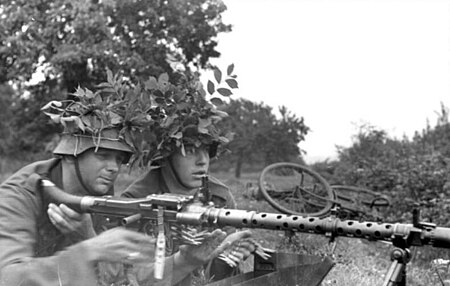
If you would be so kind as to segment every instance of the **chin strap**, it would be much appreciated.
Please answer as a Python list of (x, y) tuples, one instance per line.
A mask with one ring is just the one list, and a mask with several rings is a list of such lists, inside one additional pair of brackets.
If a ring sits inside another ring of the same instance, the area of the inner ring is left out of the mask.
[(80, 171), (79, 164), (77, 157), (74, 158), (75, 165), (75, 169), (78, 180), (79, 181), (81, 185), (88, 194), (94, 196), (96, 195), (95, 192), (94, 192), (89, 188), (85, 184)]
[(171, 174), (173, 175), (177, 183), (181, 186), (187, 190), (191, 190), (191, 188), (190, 188), (183, 183), (179, 177), (179, 176), (175, 170), (175, 169), (171, 160), (169, 158), (168, 162)]

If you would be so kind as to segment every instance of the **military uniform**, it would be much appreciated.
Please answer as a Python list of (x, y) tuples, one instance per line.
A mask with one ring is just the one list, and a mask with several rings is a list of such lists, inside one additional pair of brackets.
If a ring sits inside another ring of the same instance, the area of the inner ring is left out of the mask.
[[(51, 159), (33, 163), (21, 169), (0, 185), (0, 286), (30, 285), (43, 286), (61, 285), (68, 286), (73, 285), (82, 286), (99, 285), (128, 285), (127, 268), (117, 264), (99, 263), (95, 265), (86, 262), (87, 252), (83, 245), (59, 232), (50, 221), (47, 214), (48, 203), (40, 192), (40, 178), (46, 178), (55, 183), (58, 187), (62, 188), (62, 169), (60, 159)], [(152, 268), (132, 269), (134, 277), (138, 279), (142, 285), (153, 285)], [(104, 221), (100, 218), (94, 218), (94, 226), (98, 232), (104, 227)], [(173, 268), (173, 258), (168, 258), (165, 263), (168, 270)], [(159, 284), (170, 285), (170, 275), (165, 275), (166, 279)]]
[[(152, 194), (175, 193), (192, 195), (198, 190), (188, 190), (181, 186), (173, 172), (172, 168), (166, 167), (154, 169), (146, 173), (130, 185), (120, 196), (131, 198), (142, 198)], [(216, 207), (223, 208), (227, 208), (236, 209), (236, 203), (229, 188), (215, 178), (210, 176), (208, 182), (208, 186), (211, 196), (212, 201)], [(238, 268), (232, 268), (220, 259), (213, 259), (206, 267), (206, 275), (214, 281), (237, 274)], [(169, 230), (171, 228), (166, 225), (166, 255), (170, 255), (178, 251), (178, 246), (176, 242), (172, 240)], [(192, 277), (186, 277), (183, 281), (178, 284), (180, 286), (191, 285), (191, 281)], [(229, 226), (225, 231), (229, 233), (235, 230)]]

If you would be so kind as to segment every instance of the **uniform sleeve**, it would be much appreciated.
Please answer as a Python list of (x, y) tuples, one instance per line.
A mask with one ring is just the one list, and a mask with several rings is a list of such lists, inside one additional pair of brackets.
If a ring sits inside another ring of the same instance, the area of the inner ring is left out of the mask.
[(156, 182), (155, 181), (155, 177), (152, 172), (148, 171), (150, 172), (146, 172), (141, 176), (133, 182), (120, 194), (122, 197), (135, 198), (142, 198), (154, 193), (158, 190), (154, 187), (149, 186), (153, 186), (158, 183)]
[(39, 234), (37, 229), (38, 217), (42, 209), (40, 202), (32, 192), (13, 184), (2, 184), (0, 190), (0, 286), (29, 285), (43, 286), (62, 285), (96, 285), (96, 277), (93, 265), (86, 262), (85, 258), (87, 251), (83, 245), (76, 245), (68, 248), (49, 257), (34, 257)]

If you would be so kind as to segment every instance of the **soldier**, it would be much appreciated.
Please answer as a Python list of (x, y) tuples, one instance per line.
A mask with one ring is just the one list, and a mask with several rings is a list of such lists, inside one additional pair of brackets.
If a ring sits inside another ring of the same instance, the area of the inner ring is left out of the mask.
[[(154, 240), (146, 235), (121, 228), (107, 230), (97, 235), (102, 229), (103, 221), (99, 219), (91, 220), (90, 215), (77, 213), (64, 205), (49, 204), (49, 200), (41, 192), (42, 182), (51, 182), (69, 194), (98, 196), (113, 193), (113, 186), (122, 164), (127, 163), (134, 150), (125, 140), (126, 136), (133, 136), (131, 129), (125, 127), (126, 112), (120, 112), (124, 101), (120, 98), (111, 99), (108, 95), (79, 90), (76, 95), (78, 99), (63, 107), (64, 102), (53, 101), (42, 109), (56, 111), (56, 113), (46, 112), (56, 121), (66, 126), (60, 142), (54, 151), (58, 158), (35, 162), (22, 168), (0, 185), (0, 286), (19, 285), (130, 285), (153, 285)], [(161, 284), (172, 285), (187, 275), (196, 267), (204, 263), (206, 259), (218, 254), (216, 248), (225, 238), (224, 232), (216, 231), (209, 235), (205, 243), (197, 247), (184, 248), (170, 257), (166, 258), (165, 265), (165, 277)], [(228, 240), (238, 239), (229, 236)]]
[[(163, 160), (160, 164), (160, 168), (153, 169), (145, 174), (126, 189), (122, 196), (132, 198), (144, 197), (150, 194), (172, 193), (194, 195), (202, 185), (202, 178), (208, 174), (209, 168), (210, 156), (214, 155), (213, 149), (206, 146), (196, 147), (190, 146), (185, 148), (185, 155), (182, 155), (180, 150), (175, 150), (173, 154)], [(255, 249), (255, 245), (249, 244), (247, 248), (242, 247), (235, 249), (232, 266), (220, 259), (215, 259), (208, 262), (206, 273), (213, 281), (237, 274), (238, 272), (237, 263), (250, 255)], [(236, 208), (236, 203), (228, 187), (212, 176), (209, 176), (208, 185), (212, 200), (216, 207)], [(166, 253), (172, 254), (178, 250), (179, 245), (169, 237)], [(180, 285), (191, 285), (191, 280), (187, 277)], [(170, 237), (170, 230), (166, 227), (166, 232)], [(225, 230), (230, 234), (233, 230), (229, 228)]]
[[(146, 197), (151, 194), (173, 193), (177, 194), (194, 195), (202, 185), (203, 179), (207, 176), (207, 187), (215, 207), (236, 208), (236, 204), (230, 189), (217, 179), (208, 175), (210, 160), (216, 157), (220, 144), (228, 142), (228, 138), (217, 124), (221, 118), (227, 115), (223, 112), (218, 110), (209, 102), (205, 98), (201, 88), (191, 88), (200, 86), (198, 83), (181, 87), (173, 87), (174, 90), (183, 90), (188, 91), (182, 96), (178, 96), (175, 102), (179, 108), (168, 107), (162, 113), (164, 117), (160, 124), (152, 126), (152, 136), (147, 136), (154, 141), (148, 142), (152, 147), (148, 153), (153, 154), (154, 160), (150, 160), (151, 167), (149, 171), (144, 174), (134, 182), (121, 194), (125, 197), (132, 198)], [(222, 259), (212, 259), (206, 267), (206, 274), (213, 282), (238, 273), (237, 264), (251, 254), (256, 249), (257, 245), (248, 241), (241, 241), (240, 247), (236, 248), (233, 252)], [(166, 226), (167, 244), (166, 253), (172, 254), (178, 250), (179, 238), (171, 236), (170, 226)], [(180, 285), (191, 285), (191, 280), (187, 277)], [(227, 228), (227, 233), (233, 232), (233, 228)], [(166, 98), (166, 102), (172, 99)]]

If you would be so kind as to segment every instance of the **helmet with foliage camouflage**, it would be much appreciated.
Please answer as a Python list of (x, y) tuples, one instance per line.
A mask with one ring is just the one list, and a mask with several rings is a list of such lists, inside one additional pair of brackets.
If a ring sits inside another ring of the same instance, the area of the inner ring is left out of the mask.
[(124, 82), (121, 77), (115, 76), (108, 69), (107, 73), (108, 81), (99, 85), (95, 93), (88, 89), (78, 88), (73, 95), (75, 100), (51, 101), (41, 108), (54, 122), (62, 124), (64, 128), (60, 141), (53, 153), (57, 155), (70, 155), (75, 157), (92, 148), (102, 148), (121, 151), (128, 153), (130, 158), (136, 149), (135, 133), (145, 128), (152, 120), (145, 110), (145, 104), (138, 98), (140, 91), (132, 88)]
[[(169, 156), (177, 150), (184, 154), (186, 145), (196, 147), (207, 146), (211, 158), (216, 156), (218, 146), (224, 143), (228, 143), (232, 137), (232, 133), (219, 129), (218, 122), (229, 114), (217, 109), (224, 103), (220, 96), (227, 97), (232, 94), (229, 88), (237, 88), (236, 76), (232, 74), (234, 65), (230, 65), (227, 70), (226, 78), (222, 82), (223, 73), (218, 69), (214, 69), (215, 84), (210, 79), (207, 84), (208, 100), (207, 94), (202, 85), (197, 74), (185, 73), (176, 73), (170, 82), (167, 74), (161, 74), (158, 78), (150, 77), (144, 84), (144, 89), (149, 93), (153, 103), (153, 116), (155, 120), (150, 129), (146, 130), (143, 135), (146, 143), (145, 148), (140, 150), (139, 159), (144, 166)], [(226, 83), (229, 87), (221, 87), (221, 83)], [(216, 97), (216, 92), (220, 95)]]
[[(74, 95), (77, 100), (57, 101), (52, 101), (43, 107), (44, 113), (51, 117), (54, 122), (61, 123), (65, 129), (61, 141), (54, 151), (55, 154), (76, 156), (91, 148), (105, 148), (135, 153), (132, 159), (132, 165), (136, 164), (142, 167), (147, 166), (154, 162), (170, 156), (174, 151), (179, 150), (184, 154), (185, 146), (205, 146), (209, 148), (210, 156), (214, 157), (219, 144), (229, 142), (232, 136), (231, 132), (226, 133), (218, 128), (217, 123), (228, 114), (216, 108), (224, 103), (221, 98), (214, 96), (216, 92), (225, 97), (230, 96), (232, 92), (227, 88), (219, 87), (222, 82), (222, 72), (216, 68), (214, 75), (216, 82), (208, 81), (207, 90), (211, 97), (207, 101), (205, 92), (197, 74), (176, 73), (171, 83), (166, 73), (162, 74), (157, 78), (151, 77), (142, 84), (131, 85), (117, 75), (113, 76), (111, 72), (107, 71), (108, 81), (99, 85), (95, 93), (87, 89), (78, 88)], [(224, 80), (230, 88), (237, 88), (236, 76), (232, 74), (234, 65), (230, 65), (227, 70), (227, 79)]]
[(118, 129), (105, 129), (97, 136), (88, 135), (73, 133), (63, 133), (61, 136), (61, 140), (53, 151), (54, 155), (71, 155), (76, 157), (84, 152), (89, 149), (94, 148), (101, 148), (114, 150), (121, 151), (131, 154), (134, 152), (132, 147), (127, 144), (119, 135)]

